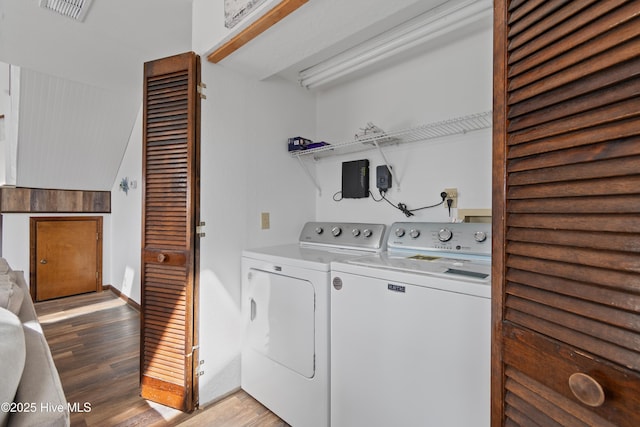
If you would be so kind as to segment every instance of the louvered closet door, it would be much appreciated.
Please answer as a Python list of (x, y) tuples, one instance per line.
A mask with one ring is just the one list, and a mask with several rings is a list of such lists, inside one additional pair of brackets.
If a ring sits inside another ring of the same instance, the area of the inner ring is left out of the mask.
[(640, 426), (640, 1), (495, 0), (494, 101), (494, 316), (492, 425), (585, 426)]
[(199, 58), (193, 52), (145, 63), (144, 78), (143, 172), (144, 180), (143, 207), (141, 337), (141, 397), (185, 411), (191, 411), (197, 403), (197, 386), (193, 363), (197, 358), (197, 346), (196, 315), (198, 238), (194, 230), (198, 221), (199, 197), (199, 97), (197, 90), (199, 79)]

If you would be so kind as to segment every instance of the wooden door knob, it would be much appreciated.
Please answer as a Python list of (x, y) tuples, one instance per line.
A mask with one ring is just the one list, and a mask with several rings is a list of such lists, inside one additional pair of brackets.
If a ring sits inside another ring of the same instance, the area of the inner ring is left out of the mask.
[(157, 261), (160, 263), (164, 262), (167, 258), (167, 256), (165, 254), (161, 253), (157, 255)]
[(603, 388), (595, 379), (588, 375), (583, 373), (574, 373), (569, 378), (569, 387), (576, 398), (583, 404), (593, 407), (599, 407), (605, 402), (605, 394)]

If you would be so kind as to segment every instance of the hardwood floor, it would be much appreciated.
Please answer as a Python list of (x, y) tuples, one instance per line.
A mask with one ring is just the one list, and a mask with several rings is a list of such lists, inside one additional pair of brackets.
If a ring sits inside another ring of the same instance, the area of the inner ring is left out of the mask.
[(147, 401), (139, 396), (139, 313), (111, 292), (107, 291), (36, 303), (36, 309), (48, 342), (69, 403), (76, 406), (71, 416), (71, 426), (167, 426), (284, 427), (289, 426), (243, 391), (239, 391), (217, 402), (187, 414)]

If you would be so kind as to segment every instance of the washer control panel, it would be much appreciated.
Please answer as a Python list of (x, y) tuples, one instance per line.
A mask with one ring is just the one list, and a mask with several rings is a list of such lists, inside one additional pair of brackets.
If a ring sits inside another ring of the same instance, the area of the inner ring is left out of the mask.
[(386, 227), (384, 224), (358, 223), (320, 222), (307, 222), (303, 228), (300, 235), (299, 242), (302, 244), (327, 246), (348, 249), (379, 250), (384, 246), (385, 231)]
[(418, 222), (397, 222), (392, 224), (387, 243), (388, 250), (396, 249), (422, 251), (433, 251), (480, 255), (491, 255), (491, 224), (487, 223), (440, 223)]

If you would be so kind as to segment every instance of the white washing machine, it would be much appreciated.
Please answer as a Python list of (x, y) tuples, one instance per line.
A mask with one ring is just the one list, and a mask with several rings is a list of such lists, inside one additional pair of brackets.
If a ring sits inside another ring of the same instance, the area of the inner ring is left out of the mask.
[(241, 355), (241, 385), (243, 389), (293, 427), (328, 427), (330, 420), (329, 311), (330, 263), (382, 251), (384, 243), (385, 225), (378, 224), (308, 222), (303, 228), (298, 243), (243, 251), (242, 264), (242, 314), (246, 324), (246, 336)]
[(455, 427), (484, 427), (490, 425), (490, 356), (491, 314), (490, 257), (491, 247), (490, 224), (394, 223), (390, 229), (386, 252), (332, 264), (331, 317), (331, 427), (422, 426)]

